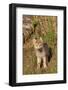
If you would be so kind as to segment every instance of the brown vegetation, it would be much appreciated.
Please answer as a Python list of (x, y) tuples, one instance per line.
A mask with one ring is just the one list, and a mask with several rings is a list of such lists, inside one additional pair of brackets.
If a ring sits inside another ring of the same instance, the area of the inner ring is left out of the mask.
[[(23, 45), (24, 43), (23, 51), (24, 55), (23, 56), (23, 74), (37, 74), (41, 73), (39, 74), (48, 73), (56, 73), (57, 71), (57, 17), (55, 16), (36, 16), (24, 15), (23, 18), (23, 28), (22, 26), (23, 30), (22, 28), (23, 32), (23, 42), (24, 40)], [(45, 71), (42, 67), (39, 71), (37, 71), (36, 66), (36, 58), (32, 42), (32, 39), (35, 37), (42, 37), (42, 38), (48, 45), (52, 50), (52, 57), (48, 65), (48, 67)]]

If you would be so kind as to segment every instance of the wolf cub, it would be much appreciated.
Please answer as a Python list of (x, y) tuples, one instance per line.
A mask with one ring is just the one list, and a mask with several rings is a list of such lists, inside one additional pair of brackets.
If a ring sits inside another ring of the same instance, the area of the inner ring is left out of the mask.
[(43, 61), (42, 67), (43, 66), (45, 68), (47, 68), (47, 64), (49, 55), (49, 49), (47, 43), (44, 43), (41, 37), (39, 39), (35, 38), (33, 39), (33, 43), (36, 55), (37, 59), (37, 69), (39, 69), (41, 64), (42, 59)]

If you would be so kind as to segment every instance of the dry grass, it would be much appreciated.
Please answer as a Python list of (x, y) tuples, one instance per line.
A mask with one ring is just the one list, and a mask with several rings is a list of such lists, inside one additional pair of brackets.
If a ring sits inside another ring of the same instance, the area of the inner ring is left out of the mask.
[[(32, 33), (34, 34), (24, 43), (23, 52), (24, 54), (23, 57), (24, 55), (23, 60), (23, 74), (27, 74), (25, 75), (32, 74), (40, 74), (53, 73), (57, 73), (57, 33), (56, 35), (57, 27), (57, 17), (45, 16), (47, 17), (40, 16), (34, 17), (36, 16), (31, 16), (32, 18), (32, 20), (36, 20), (42, 23), (43, 24), (39, 24), (40, 26), (41, 27), (37, 26), (36, 31), (38, 31), (40, 29), (42, 32), (43, 30), (43, 34), (41, 31), (41, 34), (39, 34), (40, 30), (39, 32)], [(39, 35), (43, 38), (44, 42), (47, 42), (48, 46), (52, 49), (52, 57), (49, 63), (48, 64), (48, 68), (47, 69), (43, 69), (41, 66), (40, 70), (37, 70), (37, 66), (36, 57), (34, 49), (32, 42), (32, 38), (36, 35), (40, 36)]]

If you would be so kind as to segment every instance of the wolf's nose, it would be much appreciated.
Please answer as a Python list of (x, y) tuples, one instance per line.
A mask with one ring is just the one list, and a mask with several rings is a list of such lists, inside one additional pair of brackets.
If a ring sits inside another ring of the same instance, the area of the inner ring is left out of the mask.
[(41, 52), (42, 52), (42, 48), (41, 48), (39, 49), (37, 50)]

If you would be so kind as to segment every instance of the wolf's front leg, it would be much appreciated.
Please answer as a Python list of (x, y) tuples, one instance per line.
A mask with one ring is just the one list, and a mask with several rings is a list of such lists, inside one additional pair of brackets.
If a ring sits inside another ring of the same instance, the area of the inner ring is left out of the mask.
[(46, 56), (44, 57), (43, 58), (43, 67), (46, 68), (47, 68), (47, 60)]
[(41, 58), (39, 57), (37, 57), (37, 69), (41, 68), (40, 67), (41, 62)]

